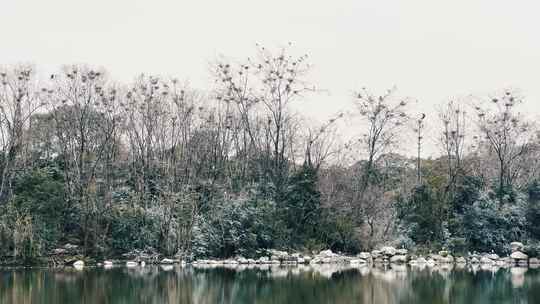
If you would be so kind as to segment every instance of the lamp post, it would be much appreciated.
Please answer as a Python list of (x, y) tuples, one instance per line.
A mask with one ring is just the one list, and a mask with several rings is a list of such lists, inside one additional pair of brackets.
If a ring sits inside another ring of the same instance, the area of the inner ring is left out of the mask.
[(421, 113), (420, 117), (417, 121), (417, 126), (416, 131), (418, 136), (417, 139), (417, 183), (420, 184), (421, 182), (421, 142), (423, 137), (422, 136), (422, 130), (424, 126), (423, 122), (426, 116), (424, 113)]

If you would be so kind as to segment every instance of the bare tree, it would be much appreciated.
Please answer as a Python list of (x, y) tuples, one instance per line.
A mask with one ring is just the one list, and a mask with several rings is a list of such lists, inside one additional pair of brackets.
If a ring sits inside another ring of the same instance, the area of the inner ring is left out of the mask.
[(533, 125), (517, 112), (516, 108), (524, 101), (509, 90), (499, 96), (491, 98), (488, 105), (479, 105), (475, 106), (476, 113), (478, 118), (477, 123), (479, 134), (487, 146), (488, 152), (494, 155), (498, 164), (498, 173), (496, 178), (498, 185), (499, 198), (501, 202), (503, 201), (504, 191), (515, 186), (515, 182), (523, 168), (517, 165), (531, 152), (532, 144), (532, 136)]
[(33, 69), (28, 66), (18, 66), (11, 69), (0, 69), (0, 135), (2, 172), (0, 184), (0, 202), (5, 202), (11, 193), (11, 185), (14, 171), (17, 167), (18, 157), (24, 152), (26, 144), (24, 137), (25, 130), (29, 127), (30, 119), (42, 105), (40, 98), (40, 93), (36, 90), (36, 86)]
[(101, 192), (104, 188), (100, 187), (103, 170), (104, 159), (110, 157), (115, 152), (111, 149), (117, 140), (116, 133), (120, 120), (116, 113), (117, 89), (113, 86), (109, 85), (103, 71), (94, 70), (83, 66), (66, 66), (60, 75), (51, 75), (51, 87), (47, 92), (47, 103), (54, 121), (56, 137), (63, 162), (66, 196), (71, 203), (71, 207), (80, 210), (82, 220), (80, 224), (85, 254), (92, 250), (98, 239), (98, 233), (97, 229), (99, 217), (103, 209), (100, 203)]
[(363, 169), (363, 174), (360, 191), (368, 186), (370, 180), (374, 175), (374, 165), (378, 158), (385, 153), (390, 152), (389, 149), (395, 148), (400, 136), (400, 131), (404, 129), (405, 125), (409, 118), (406, 112), (407, 100), (394, 97), (395, 89), (388, 90), (384, 95), (377, 96), (364, 89), (356, 94), (356, 98), (355, 102), (362, 121), (366, 126), (367, 131), (360, 140), (364, 151), (367, 156), (367, 161)]
[(277, 199), (282, 196), (287, 179), (290, 161), (291, 144), (296, 132), (296, 119), (290, 109), (291, 103), (301, 99), (306, 92), (313, 91), (304, 79), (309, 67), (306, 61), (307, 56), (294, 57), (287, 54), (287, 48), (283, 48), (276, 55), (263, 47), (259, 47), (257, 58), (235, 66), (226, 62), (216, 64), (216, 75), (219, 85), (217, 98), (233, 104), (241, 124), (240, 137), (241, 143), (237, 145), (241, 150), (236, 152), (261, 159), (257, 164), (260, 179), (271, 181)]
[(344, 117), (344, 113), (340, 113), (329, 119), (325, 124), (315, 128), (308, 128), (306, 132), (305, 139), (304, 157), (303, 158), (304, 162), (318, 171), (323, 163), (334, 154), (339, 152), (340, 148), (336, 146), (336, 127), (335, 129), (336, 122)]
[(466, 147), (467, 117), (466, 112), (460, 104), (454, 101), (450, 101), (437, 111), (439, 118), (442, 123), (442, 130), (439, 139), (447, 164), (447, 180), (448, 178), (447, 192), (453, 193), (458, 177), (463, 174), (464, 167), (462, 163)]
[[(407, 124), (409, 117), (406, 111), (409, 103), (406, 99), (395, 97), (395, 89), (389, 90), (383, 95), (376, 96), (364, 88), (359, 92), (355, 94), (355, 101), (361, 121), (366, 131), (358, 141), (361, 150), (367, 159), (355, 167), (357, 171), (352, 177), (353, 188), (351, 198), (351, 204), (357, 215), (359, 223), (367, 225), (367, 249), (372, 247), (379, 232), (383, 235), (389, 232), (392, 215), (381, 217), (382, 213), (391, 210), (392, 196), (386, 177), (387, 171), (385, 157), (391, 155), (398, 146), (401, 133), (408, 128)], [(386, 220), (381, 221), (382, 217)]]

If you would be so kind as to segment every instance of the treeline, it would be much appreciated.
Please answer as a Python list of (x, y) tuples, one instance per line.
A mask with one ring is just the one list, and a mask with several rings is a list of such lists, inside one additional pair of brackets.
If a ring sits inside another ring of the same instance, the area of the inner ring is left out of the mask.
[[(353, 116), (338, 113), (319, 125), (308, 124), (290, 105), (298, 102), (309, 108), (309, 96), (317, 92), (306, 79), (310, 68), (306, 56), (292, 57), (286, 48), (273, 53), (260, 47), (254, 57), (240, 63), (222, 59), (212, 65), (213, 87), (203, 91), (194, 89), (174, 79), (142, 74), (129, 84), (113, 82), (103, 70), (79, 65), (67, 67), (41, 81), (30, 66), (11, 66), (0, 71), (0, 256), (29, 261), (67, 243), (79, 245), (84, 255), (94, 257), (117, 256), (132, 250), (153, 249), (164, 255), (187, 258), (204, 257), (254, 256), (263, 248), (306, 250), (332, 249), (336, 251), (354, 252), (386, 243), (413, 248), (445, 247), (456, 251), (479, 250), (506, 251), (505, 244), (517, 239), (534, 243), (540, 236), (540, 187), (537, 183), (539, 146), (535, 126), (517, 113), (522, 98), (509, 91), (466, 108), (463, 103), (450, 102), (441, 107), (439, 118), (430, 120), (431, 129), (437, 128), (442, 156), (436, 159), (421, 159), (427, 129), (425, 115), (411, 113), (408, 100), (391, 91), (379, 96), (362, 89), (352, 98), (358, 110)], [(348, 141), (337, 136), (338, 124), (350, 118), (363, 123), (357, 138)], [(407, 132), (415, 139), (416, 158), (399, 156)]]

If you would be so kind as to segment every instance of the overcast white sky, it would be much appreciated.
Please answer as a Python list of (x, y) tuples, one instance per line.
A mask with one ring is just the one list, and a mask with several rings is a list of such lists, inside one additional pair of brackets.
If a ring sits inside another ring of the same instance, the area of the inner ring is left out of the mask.
[(350, 0), (265, 0), (176, 1), (158, 0), (95, 0), (89, 1), (67, 0), (1, 0), (0, 5), (0, 64), (32, 62), (45, 71), (66, 63), (85, 63), (105, 67), (117, 80), (128, 81), (141, 72), (176, 76), (181, 79), (189, 79), (194, 86), (203, 88), (209, 84), (208, 62), (220, 54), (241, 59), (254, 53), (257, 42), (270, 48), (282, 46), (291, 41), (299, 53), (308, 53), (314, 66), (311, 77), (316, 85), (329, 93), (313, 97), (309, 108), (303, 108), (307, 115), (323, 120), (329, 114), (351, 106), (351, 92), (363, 86), (380, 91), (396, 84), (401, 95), (415, 97), (428, 114), (432, 106), (453, 97), (471, 94), (480, 95), (508, 87), (520, 88), (527, 98), (527, 109), (540, 111), (540, 2), (532, 0), (401, 0), (354, 1)]

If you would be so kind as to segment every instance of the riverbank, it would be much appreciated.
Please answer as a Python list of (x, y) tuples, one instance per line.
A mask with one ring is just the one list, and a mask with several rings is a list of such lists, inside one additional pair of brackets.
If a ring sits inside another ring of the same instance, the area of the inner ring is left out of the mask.
[(258, 258), (246, 258), (241, 256), (225, 259), (200, 259), (188, 260), (177, 257), (164, 257), (151, 250), (137, 250), (124, 254), (119, 258), (102, 259), (87, 257), (80, 254), (76, 245), (67, 244), (61, 248), (53, 250), (50, 256), (23, 261), (11, 258), (5, 258), (0, 261), (0, 266), (46, 266), (50, 267), (69, 266), (101, 266), (124, 265), (131, 267), (148, 264), (163, 265), (187, 264), (196, 265), (286, 265), (347, 264), (355, 265), (392, 264), (424, 265), (428, 266), (453, 264), (464, 265), (491, 265), (500, 267), (520, 265), (518, 266), (540, 265), (540, 259), (536, 257), (529, 257), (524, 251), (524, 245), (519, 242), (511, 242), (511, 254), (506, 256), (500, 256), (494, 253), (472, 253), (465, 255), (457, 255), (445, 250), (423, 255), (411, 253), (407, 249), (384, 246), (369, 252), (361, 252), (355, 255), (346, 255), (326, 250), (310, 254), (296, 252), (292, 253), (273, 249), (268, 250)]
[(507, 256), (500, 256), (494, 253), (473, 253), (466, 256), (454, 256), (450, 252), (443, 250), (433, 254), (424, 255), (410, 254), (407, 249), (399, 249), (389, 246), (385, 246), (370, 252), (362, 252), (356, 255), (352, 256), (343, 255), (327, 250), (322, 251), (315, 255), (303, 255), (299, 253), (295, 253), (289, 254), (288, 252), (275, 250), (269, 250), (269, 256), (264, 256), (257, 259), (248, 259), (241, 257), (233, 259), (219, 260), (206, 259), (193, 261), (192, 264), (197, 265), (201, 264), (206, 265), (256, 264), (273, 264), (278, 265), (301, 264), (353, 264), (351, 265), (396, 264), (423, 265), (429, 266), (449, 264), (469, 265), (490, 265), (502, 267), (519, 265), (517, 266), (540, 265), (540, 259), (536, 257), (530, 257), (523, 252), (524, 246), (521, 242), (514, 242), (510, 244), (513, 252)]

